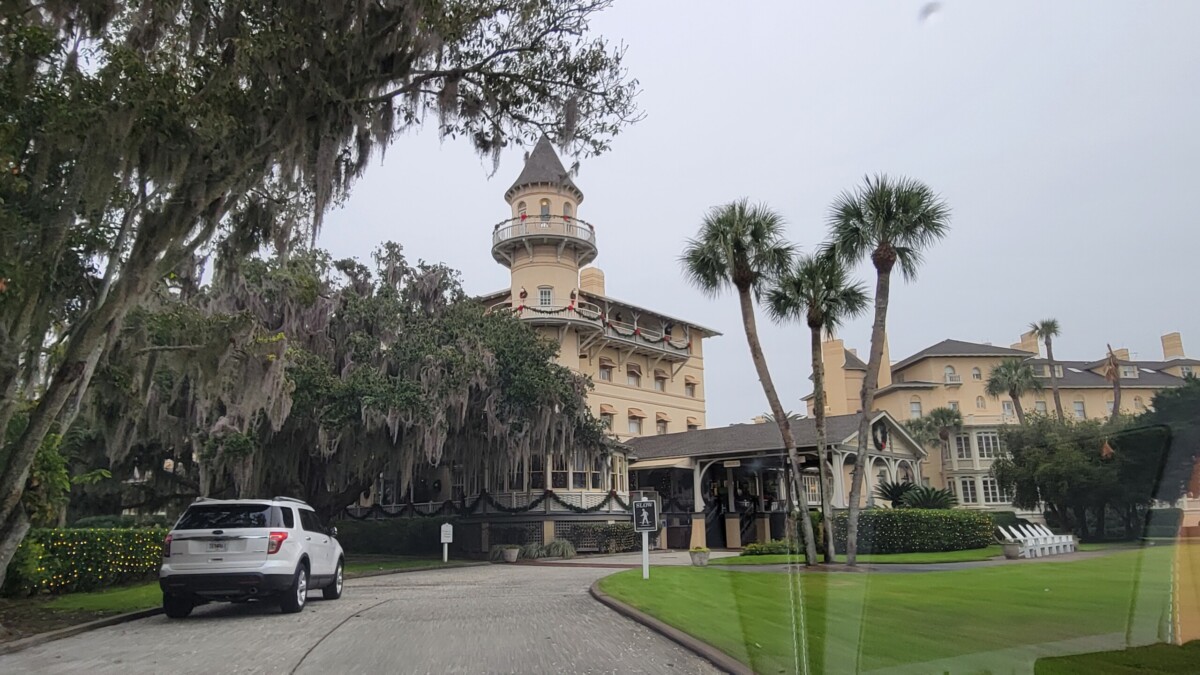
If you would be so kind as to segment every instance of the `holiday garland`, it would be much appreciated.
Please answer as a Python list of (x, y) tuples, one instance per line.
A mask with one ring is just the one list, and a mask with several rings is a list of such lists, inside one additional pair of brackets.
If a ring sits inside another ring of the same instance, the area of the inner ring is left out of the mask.
[(508, 514), (516, 514), (534, 511), (548, 499), (561, 507), (578, 514), (593, 513), (599, 512), (611, 503), (615, 503), (620, 509), (628, 511), (630, 507), (615, 491), (610, 491), (602, 501), (591, 507), (581, 507), (566, 502), (552, 490), (547, 489), (542, 494), (523, 506), (511, 507), (501, 504), (489, 493), (485, 491), (479, 494), (474, 501), (468, 504), (465, 498), (456, 504), (453, 500), (444, 501), (435, 511), (426, 513), (417, 509), (415, 504), (409, 501), (401, 504), (399, 509), (390, 512), (377, 503), (357, 515), (346, 508), (345, 513), (346, 517), (356, 520), (365, 520), (373, 516), (389, 518), (410, 517), (432, 517), (446, 515), (473, 515), (482, 501), (492, 510)]

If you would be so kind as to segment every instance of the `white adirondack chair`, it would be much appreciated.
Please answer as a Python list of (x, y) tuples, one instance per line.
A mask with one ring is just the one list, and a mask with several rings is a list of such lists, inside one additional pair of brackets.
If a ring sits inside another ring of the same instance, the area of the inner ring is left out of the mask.
[(1031, 526), (1017, 525), (1015, 527), (1029, 538), (1033, 545), (1037, 547), (1039, 551), (1039, 555), (1044, 556), (1054, 555), (1060, 552), (1061, 546), (1051, 538), (1034, 530)]
[(1011, 531), (1002, 526), (997, 526), (1004, 538), (1010, 541), (1017, 542), (1020, 546), (1020, 558), (1033, 558), (1038, 556), (1038, 548), (1031, 542), (1027, 536), (1017, 531), (1015, 527), (1012, 527)]
[(1047, 536), (1052, 537), (1062, 545), (1064, 554), (1077, 551), (1077, 543), (1073, 535), (1054, 535), (1045, 525), (1035, 525), (1034, 528)]

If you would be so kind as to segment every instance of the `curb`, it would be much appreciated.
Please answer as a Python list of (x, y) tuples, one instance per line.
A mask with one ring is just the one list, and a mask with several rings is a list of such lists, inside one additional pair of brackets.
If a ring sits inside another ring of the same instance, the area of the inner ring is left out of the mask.
[(125, 623), (162, 614), (163, 610), (159, 608), (151, 608), (102, 618), (97, 620), (43, 633), (36, 634), (10, 642), (0, 644), (0, 655), (10, 654), (49, 642), (70, 637), (97, 629)]
[[(163, 613), (161, 606), (107, 617), (53, 631), (35, 634), (24, 638), (0, 644), (0, 656), (14, 653), (46, 643), (70, 637), (101, 628), (113, 626), (159, 615)], [(353, 576), (346, 575), (347, 580), (395, 574), (487, 565), (487, 562), (463, 562), (458, 564), (450, 564), (442, 566), (409, 568), (386, 570), (375, 570), (358, 573)]]
[(651, 629), (711, 663), (719, 669), (732, 675), (756, 675), (750, 667), (708, 644), (641, 611), (604, 593), (599, 587), (600, 579), (591, 585), (589, 591), (593, 598), (624, 616)]

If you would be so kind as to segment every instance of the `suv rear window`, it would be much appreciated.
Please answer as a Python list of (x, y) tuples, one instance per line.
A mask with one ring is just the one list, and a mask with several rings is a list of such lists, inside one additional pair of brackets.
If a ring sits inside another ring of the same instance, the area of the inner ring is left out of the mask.
[(202, 529), (219, 529), (279, 527), (282, 519), (278, 508), (270, 505), (250, 504), (226, 504), (222, 505), (196, 505), (189, 507), (176, 526), (179, 530)]

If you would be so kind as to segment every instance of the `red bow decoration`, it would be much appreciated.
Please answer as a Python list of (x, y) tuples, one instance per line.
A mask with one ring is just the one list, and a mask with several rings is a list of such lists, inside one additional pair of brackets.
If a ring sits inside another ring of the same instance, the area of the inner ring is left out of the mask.
[(525, 221), (527, 217), (527, 214), (525, 213), (521, 213), (520, 215), (520, 219), (521, 221)]

